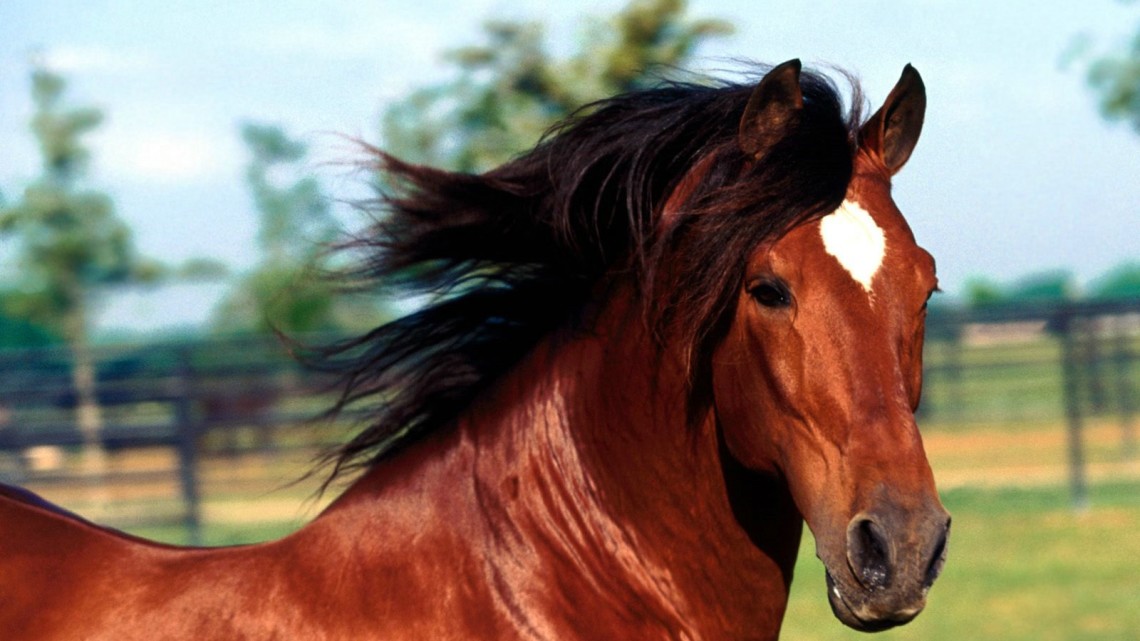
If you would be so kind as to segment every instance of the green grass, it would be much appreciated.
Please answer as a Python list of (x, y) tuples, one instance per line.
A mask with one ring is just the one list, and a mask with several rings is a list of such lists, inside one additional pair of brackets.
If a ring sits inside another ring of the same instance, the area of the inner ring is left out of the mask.
[[(1061, 488), (985, 490), (963, 489), (944, 492), (944, 503), (955, 517), (945, 573), (931, 592), (927, 608), (912, 624), (878, 635), (885, 641), (917, 640), (1090, 641), (1135, 641), (1140, 638), (1140, 484), (1115, 484), (1091, 488), (1092, 509), (1078, 514), (1070, 508), (1068, 493)], [(865, 639), (866, 635), (843, 627), (830, 613), (821, 564), (814, 557), (814, 542), (805, 536), (782, 638), (799, 641)]]
[[(295, 522), (269, 522), (246, 525), (212, 524), (205, 525), (202, 531), (203, 545), (212, 546), (238, 545), (276, 539), (291, 533), (298, 527)], [(177, 545), (185, 545), (190, 543), (189, 533), (185, 527), (177, 525), (151, 526), (131, 528), (131, 533), (149, 539)]]

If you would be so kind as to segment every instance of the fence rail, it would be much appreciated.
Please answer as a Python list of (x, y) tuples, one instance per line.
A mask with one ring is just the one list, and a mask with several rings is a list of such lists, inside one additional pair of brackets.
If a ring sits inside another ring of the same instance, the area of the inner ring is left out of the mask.
[(1069, 481), (1074, 505), (1083, 508), (1088, 501), (1084, 427), (1090, 417), (1113, 420), (1119, 425), (1121, 457), (1131, 458), (1136, 455), (1135, 415), (1137, 411), (1140, 374), (1140, 300), (1008, 305), (982, 309), (935, 309), (929, 317), (923, 419), (940, 426), (974, 422), (1013, 423), (1036, 421), (1061, 421), (1066, 425)]
[(48, 484), (76, 483), (94, 488), (110, 483), (176, 482), (181, 509), (174, 515), (162, 514), (160, 520), (172, 520), (185, 526), (196, 541), (201, 529), (200, 459), (203, 454), (235, 456), (248, 451), (275, 452), (287, 448), (318, 448), (323, 434), (314, 426), (286, 432), (288, 427), (307, 423), (329, 404), (329, 381), (304, 370), (288, 357), (278, 341), (238, 339), (107, 347), (96, 350), (96, 395), (103, 419), (96, 445), (101, 455), (148, 449), (174, 452), (165, 465), (138, 470), (107, 469), (105, 465), (63, 465), (59, 452), (93, 446), (78, 428), (75, 416), (77, 397), (71, 378), (69, 354), (61, 349), (10, 350), (0, 354), (0, 475), (9, 482)]
[[(342, 437), (334, 426), (306, 423), (331, 402), (329, 382), (299, 367), (276, 340), (233, 339), (107, 347), (97, 350), (97, 397), (105, 418), (99, 445), (109, 453), (149, 450), (166, 452), (158, 468), (92, 474), (41, 460), (53, 451), (78, 449), (86, 443), (75, 422), (76, 395), (71, 383), (69, 356), (62, 349), (0, 350), (0, 477), (12, 482), (103, 484), (119, 481), (154, 482), (177, 489), (179, 511), (162, 517), (185, 525), (195, 540), (201, 527), (201, 468), (220, 457), (299, 450), (312, 452)], [(1140, 305), (1139, 301), (1011, 306), (977, 310), (933, 309), (928, 322), (924, 400), (921, 411), (922, 424), (936, 430), (980, 423), (1006, 425), (1030, 422), (1062, 423), (1067, 429), (1068, 475), (1075, 506), (1088, 503), (1084, 426), (1091, 417), (1119, 424), (1121, 456), (1136, 456), (1135, 418), (1140, 384)]]

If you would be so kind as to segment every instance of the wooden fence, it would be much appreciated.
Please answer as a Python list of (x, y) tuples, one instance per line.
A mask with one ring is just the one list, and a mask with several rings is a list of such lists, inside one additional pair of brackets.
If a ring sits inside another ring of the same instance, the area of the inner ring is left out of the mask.
[[(159, 515), (151, 520), (172, 520), (185, 526), (198, 540), (202, 520), (199, 471), (201, 455), (255, 450), (268, 451), (297, 446), (320, 446), (311, 439), (300, 444), (281, 437), (283, 427), (301, 425), (316, 417), (329, 402), (328, 382), (303, 370), (287, 356), (280, 342), (256, 338), (106, 347), (96, 350), (97, 396), (104, 424), (94, 445), (78, 430), (75, 418), (76, 396), (72, 383), (70, 356), (62, 349), (13, 350), (0, 353), (0, 479), (10, 482), (67, 483), (96, 487), (111, 482), (163, 482), (163, 476), (173, 476), (179, 489), (180, 509), (175, 515)], [(78, 455), (79, 464), (68, 466), (51, 458), (94, 446), (101, 457), (130, 450), (161, 449), (174, 452), (176, 464), (142, 471), (109, 470)]]
[[(1113, 416), (1121, 426), (1121, 448), (1132, 456), (1136, 449), (1135, 423), (1140, 375), (1140, 301), (1011, 306), (981, 310), (933, 309), (928, 324), (926, 387), (922, 411), (923, 424), (945, 425), (983, 421), (997, 423), (1027, 420), (1061, 421), (1067, 426), (1070, 480), (1074, 505), (1088, 502), (1082, 429), (1088, 416)], [(148, 448), (174, 452), (171, 466), (144, 474), (172, 476), (178, 489), (179, 511), (171, 519), (186, 526), (196, 539), (202, 522), (200, 469), (203, 455), (249, 451), (277, 451), (294, 447), (315, 448), (344, 436), (304, 424), (330, 403), (328, 381), (307, 373), (289, 358), (279, 342), (271, 340), (204, 340), (192, 342), (115, 346), (97, 350), (97, 394), (105, 419), (98, 446), (110, 453)], [(36, 457), (55, 451), (75, 451), (85, 445), (74, 419), (75, 398), (67, 353), (58, 349), (0, 351), (0, 479), (18, 483), (33, 478), (39, 482), (103, 484), (111, 480), (107, 472), (77, 470), (57, 472)]]
[(1088, 502), (1084, 427), (1089, 416), (1116, 421), (1120, 428), (1120, 451), (1124, 457), (1134, 457), (1137, 451), (1135, 418), (1140, 400), (1140, 300), (1007, 305), (983, 309), (938, 309), (929, 314), (926, 371), (922, 418), (937, 425), (974, 422), (1013, 423), (1028, 421), (1062, 421), (1066, 426), (1070, 486), (1074, 505), (1083, 508)]

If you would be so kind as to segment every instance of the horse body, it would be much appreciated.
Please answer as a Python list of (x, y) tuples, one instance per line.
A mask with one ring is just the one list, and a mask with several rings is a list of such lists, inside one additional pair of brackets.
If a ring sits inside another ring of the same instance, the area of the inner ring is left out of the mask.
[[(614, 152), (591, 127), (606, 123), (668, 133), (667, 126), (637, 124), (623, 101), (566, 134), (571, 140), (534, 164), (544, 177), (566, 148), (603, 145), (574, 176), (603, 176), (588, 198), (570, 188), (566, 202), (630, 208), (627, 221), (599, 216), (577, 222), (582, 237), (565, 238), (564, 220), (502, 221), (506, 210), (533, 215), (545, 191), (516, 185), (533, 158), (474, 179), (394, 164), (421, 192), (398, 202), (395, 256), (380, 272), (427, 266), (412, 278), (450, 284), (454, 295), (394, 329), (350, 346), (380, 346), (349, 366), (347, 400), (371, 396), (388, 405), (378, 424), (346, 446), (344, 462), (369, 457), (365, 472), (313, 522), (277, 542), (221, 549), (181, 549), (150, 543), (95, 526), (16, 490), (0, 490), (0, 630), (13, 640), (101, 639), (776, 639), (805, 520), (815, 536), (835, 616), (852, 627), (874, 631), (907, 622), (919, 612), (943, 561), (949, 519), (939, 502), (913, 417), (920, 390), (924, 302), (935, 286), (934, 268), (889, 197), (890, 178), (905, 162), (918, 136), (924, 103), (921, 81), (909, 67), (885, 104), (855, 135), (840, 121), (833, 97), (816, 79), (801, 80), (798, 62), (775, 67), (753, 90), (701, 98), (739, 119), (739, 132), (719, 127), (714, 149), (690, 132), (663, 136), (664, 175), (645, 173), (654, 218), (639, 209), (637, 189), (608, 183), (618, 168), (642, 161), (644, 140)], [(615, 265), (610, 240), (592, 246), (582, 240), (608, 231), (619, 239), (662, 238)], [(639, 112), (666, 119), (681, 93), (665, 93)], [(560, 240), (548, 257), (527, 243), (553, 229)], [(573, 316), (542, 311), (564, 295), (581, 303)], [(582, 254), (597, 262), (567, 276), (559, 270)], [(700, 112), (684, 122), (704, 132)], [(478, 198), (486, 208), (463, 209)], [(646, 278), (641, 263), (657, 264)]]

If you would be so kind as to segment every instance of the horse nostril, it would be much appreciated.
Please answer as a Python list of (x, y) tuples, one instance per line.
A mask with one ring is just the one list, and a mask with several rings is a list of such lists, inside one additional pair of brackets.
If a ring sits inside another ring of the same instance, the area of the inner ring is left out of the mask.
[(939, 537), (930, 560), (926, 573), (924, 583), (924, 587), (928, 588), (931, 587), (942, 571), (945, 561), (947, 551), (948, 537), (951, 521), (948, 517)]
[(855, 576), (866, 589), (883, 589), (891, 583), (891, 572), (890, 549), (886, 536), (877, 523), (870, 518), (857, 516), (848, 526), (848, 561)]

